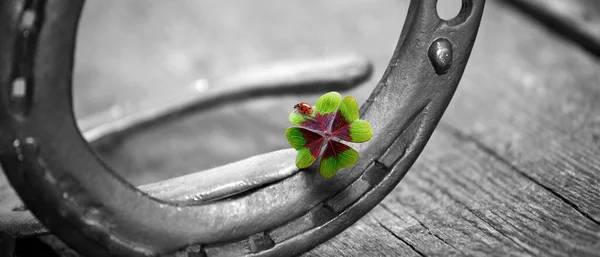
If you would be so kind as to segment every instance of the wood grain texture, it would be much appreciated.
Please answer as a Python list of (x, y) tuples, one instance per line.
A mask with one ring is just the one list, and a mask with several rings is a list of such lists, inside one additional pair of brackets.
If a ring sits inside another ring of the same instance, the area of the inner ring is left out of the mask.
[(323, 244), (319, 246), (312, 251), (303, 255), (317, 257), (324, 256), (348, 256), (350, 252), (355, 256), (424, 256), (419, 250), (415, 249), (413, 245), (405, 239), (381, 224), (373, 215), (369, 214), (362, 218), (360, 223), (355, 224), (352, 230), (347, 230), (343, 232), (337, 237), (330, 240), (327, 244)]
[[(600, 226), (582, 215), (558, 197), (535, 182), (526, 179), (503, 161), (481, 150), (477, 143), (456, 137), (452, 128), (442, 126), (434, 137), (430, 149), (443, 149), (444, 153), (438, 150), (427, 150), (422, 162), (414, 168), (415, 175), (405, 177), (396, 194), (391, 195), (382, 203), (391, 209), (398, 205), (404, 207), (425, 225), (440, 229), (439, 236), (457, 248), (467, 253), (508, 255), (521, 254), (540, 256), (555, 256), (593, 254), (598, 250), (597, 241), (600, 236)], [(432, 254), (440, 252), (432, 249)]]
[[(569, 41), (548, 31), (531, 17), (497, 1), (489, 0), (473, 53), (457, 92), (440, 125), (416, 164), (399, 185), (378, 207), (343, 233), (305, 254), (310, 256), (600, 256), (600, 63), (598, 59)], [(82, 39), (75, 79), (81, 87), (75, 92), (80, 115), (86, 115), (117, 102), (136, 101), (172, 89), (163, 85), (185, 86), (199, 74), (222, 75), (233, 69), (296, 56), (314, 56), (360, 50), (376, 63), (374, 78), (367, 86), (350, 92), (362, 103), (368, 96), (388, 61), (403, 21), (408, 1), (379, 0), (366, 2), (352, 1), (344, 4), (322, 1), (282, 4), (271, 1), (247, 1), (203, 5), (188, 0), (181, 5), (146, 4), (143, 8), (120, 1), (90, 1), (84, 14)], [(103, 158), (134, 184), (146, 183), (216, 166), (256, 154), (288, 147), (282, 132), (288, 127), (287, 116), (297, 98), (288, 98), (246, 102), (204, 113), (116, 142), (109, 148), (97, 149)], [(114, 30), (115, 24), (140, 32), (131, 34)], [(0, 197), (0, 210), (17, 200)], [(315, 96), (300, 99), (314, 103)], [(441, 8), (453, 3), (440, 0)], [(179, 17), (165, 23), (175, 12)], [(167, 31), (169, 25), (180, 29)], [(11, 192), (5, 185), (0, 191)]]
[[(488, 4), (478, 39), (462, 82), (439, 127), (416, 164), (396, 189), (370, 215), (426, 256), (468, 255), (483, 256), (597, 256), (600, 252), (599, 202), (600, 162), (598, 134), (600, 111), (600, 65), (594, 57), (542, 29), (528, 17), (493, 1)], [(361, 252), (351, 252), (347, 256), (361, 256)], [(342, 234), (335, 239), (344, 241)]]
[[(495, 21), (493, 27), (487, 29), (485, 20), (472, 60), (474, 65), (465, 72), (464, 80), (444, 120), (449, 125), (457, 129), (479, 145), (481, 150), (497, 157), (527, 179), (534, 181), (576, 207), (583, 214), (596, 222), (600, 221), (600, 190), (598, 186), (600, 179), (599, 141), (592, 138), (598, 135), (600, 122), (600, 73), (600, 64), (596, 58), (540, 29), (519, 15), (509, 15), (511, 10), (503, 10), (501, 5), (491, 5), (486, 20)], [(511, 37), (501, 36), (510, 32), (519, 36)], [(476, 65), (484, 62), (488, 65)]]

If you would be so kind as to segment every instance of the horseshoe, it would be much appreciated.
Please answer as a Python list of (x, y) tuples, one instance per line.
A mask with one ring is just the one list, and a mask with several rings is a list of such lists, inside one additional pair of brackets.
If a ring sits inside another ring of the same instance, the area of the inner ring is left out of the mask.
[(55, 0), (6, 0), (0, 3), (0, 22), (2, 28), (0, 43), (0, 162), (12, 185), (29, 208), (46, 227), (71, 247), (88, 256), (203, 256), (232, 255), (275, 256), (300, 254), (341, 232), (378, 204), (401, 180), (421, 152), (436, 126), (456, 89), (468, 60), (483, 12), (485, 0), (463, 0), (459, 14), (451, 20), (441, 20), (436, 13), (437, 0), (411, 0), (406, 20), (393, 56), (381, 80), (360, 110), (361, 117), (372, 124), (374, 135), (372, 140), (357, 147), (362, 157), (355, 166), (341, 171), (332, 179), (325, 179), (312, 170), (295, 170), (293, 163), (295, 151), (287, 150), (264, 154), (222, 168), (252, 171), (265, 170), (269, 173), (291, 172), (286, 178), (230, 197), (202, 201), (172, 196), (158, 198), (164, 190), (182, 188), (180, 196), (193, 186), (194, 181), (166, 181), (157, 187), (161, 190), (144, 192), (127, 183), (96, 157), (79, 131), (73, 114), (71, 88), (75, 35), (83, 1)]

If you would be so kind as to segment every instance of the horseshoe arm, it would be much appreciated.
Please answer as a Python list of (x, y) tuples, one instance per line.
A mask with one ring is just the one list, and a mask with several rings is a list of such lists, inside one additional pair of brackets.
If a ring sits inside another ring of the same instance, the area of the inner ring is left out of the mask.
[[(189, 253), (204, 255), (257, 255), (272, 256), (298, 254), (315, 246), (340, 232), (368, 212), (396, 186), (421, 152), (448, 104), (464, 71), (477, 32), (485, 0), (465, 0), (458, 16), (448, 22), (437, 17), (435, 0), (412, 0), (398, 44), (386, 72), (361, 110), (361, 116), (372, 124), (375, 138), (357, 148), (362, 157), (355, 166), (341, 171), (332, 179), (323, 179), (315, 171), (303, 170), (275, 183), (224, 199), (208, 202), (197, 202), (151, 195), (138, 190), (119, 177), (95, 156), (77, 128), (72, 110), (71, 77), (76, 27), (83, 2), (62, 0), (32, 1), (7, 0), (0, 3), (0, 23), (3, 28), (3, 37), (0, 41), (0, 130), (0, 160), (10, 182), (36, 217), (55, 234), (78, 251), (91, 256), (118, 255), (123, 256), (174, 255)], [(274, 163), (288, 163), (291, 154), (267, 154), (253, 159), (257, 163), (251, 168), (284, 169), (290, 166), (276, 167)], [(32, 26), (22, 25), (23, 14), (30, 11), (37, 15)], [(166, 182), (160, 186), (176, 188), (186, 185)]]

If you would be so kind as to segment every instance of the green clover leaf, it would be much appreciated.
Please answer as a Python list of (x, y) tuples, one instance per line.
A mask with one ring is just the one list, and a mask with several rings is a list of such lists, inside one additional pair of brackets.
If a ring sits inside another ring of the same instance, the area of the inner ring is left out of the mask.
[(297, 150), (296, 164), (298, 168), (307, 168), (320, 158), (320, 175), (326, 178), (333, 177), (339, 169), (349, 167), (355, 164), (359, 158), (359, 154), (349, 146), (345, 145), (341, 141), (360, 143), (370, 140), (372, 136), (372, 128), (367, 121), (359, 119), (358, 105), (354, 97), (348, 96), (342, 98), (338, 92), (330, 92), (320, 97), (313, 108), (313, 112), (310, 116), (303, 114), (296, 110), (289, 115), (290, 122), (301, 127), (291, 127), (286, 130), (286, 137), (293, 148)]

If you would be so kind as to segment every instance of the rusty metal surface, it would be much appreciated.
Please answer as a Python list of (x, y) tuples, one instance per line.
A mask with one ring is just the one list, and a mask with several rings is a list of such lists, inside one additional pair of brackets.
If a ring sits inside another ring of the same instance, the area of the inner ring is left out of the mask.
[[(372, 141), (357, 148), (362, 157), (357, 165), (328, 180), (309, 170), (302, 170), (279, 182), (230, 198), (199, 205), (150, 197), (123, 181), (95, 157), (78, 131), (72, 112), (70, 77), (71, 73), (75, 30), (82, 2), (52, 0), (40, 5), (26, 4), (22, 1), (4, 1), (0, 9), (3, 33), (0, 43), (0, 70), (2, 95), (0, 160), (10, 181), (33, 212), (49, 229), (72, 247), (90, 256), (119, 255), (166, 255), (188, 253), (213, 256), (254, 254), (269, 256), (299, 254), (340, 232), (370, 210), (399, 182), (422, 150), (456, 89), (469, 56), (483, 10), (484, 1), (463, 1), (463, 8), (457, 17), (448, 21), (440, 20), (435, 10), (436, 1), (412, 1), (400, 39), (387, 71), (367, 102), (361, 109), (362, 118), (372, 122), (375, 136)], [(39, 16), (38, 22), (26, 35), (18, 24), (24, 10), (30, 8)], [(18, 56), (12, 48), (21, 45), (23, 40), (34, 46), (41, 42), (32, 55)], [(15, 94), (11, 84), (20, 76), (26, 77), (25, 99)], [(273, 160), (268, 155), (254, 167), (271, 168)], [(25, 71), (12, 65), (17, 62), (24, 63)]]

